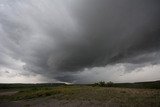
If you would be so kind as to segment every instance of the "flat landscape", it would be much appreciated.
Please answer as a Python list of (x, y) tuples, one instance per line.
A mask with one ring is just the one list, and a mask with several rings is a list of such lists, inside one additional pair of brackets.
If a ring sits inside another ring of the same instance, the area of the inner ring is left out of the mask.
[[(130, 84), (114, 84), (111, 86), (97, 86), (93, 84), (84, 85), (80, 85), (52, 84), (1, 84), (0, 87), (0, 107), (159, 107), (160, 105), (160, 95), (159, 82), (150, 82), (146, 83), (135, 83), (140, 85)], [(157, 86), (153, 87), (151, 87), (155, 85)], [(134, 86), (134, 88), (132, 87), (130, 86)], [(141, 87), (144, 86), (145, 88)], [(145, 87), (148, 86), (147, 88)]]
[(160, 0), (0, 0), (0, 107), (160, 107)]

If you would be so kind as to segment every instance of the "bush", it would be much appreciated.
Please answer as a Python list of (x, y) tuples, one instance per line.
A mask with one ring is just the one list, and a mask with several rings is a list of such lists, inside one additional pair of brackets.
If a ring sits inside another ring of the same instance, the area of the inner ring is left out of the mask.
[(106, 85), (104, 81), (100, 81), (99, 84), (99, 86), (104, 87)]
[(104, 81), (99, 81), (101, 82), (95, 83), (92, 85), (94, 86), (107, 87), (111, 87), (115, 84), (114, 83), (110, 81), (110, 82), (105, 83)]
[(106, 86), (108, 87), (112, 87), (114, 83), (110, 81), (111, 82), (107, 82)]

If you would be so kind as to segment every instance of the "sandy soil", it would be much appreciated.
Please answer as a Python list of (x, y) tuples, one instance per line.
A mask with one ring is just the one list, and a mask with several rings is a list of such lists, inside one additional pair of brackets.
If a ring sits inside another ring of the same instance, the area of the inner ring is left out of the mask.
[(0, 96), (7, 95), (8, 96), (16, 94), (18, 91), (11, 91), (5, 92), (7, 91), (3, 92), (0, 92)]
[[(105, 102), (93, 101), (87, 101), (71, 100), (61, 100), (53, 99), (49, 97), (44, 97), (46, 98), (37, 98), (28, 100), (12, 101), (0, 101), (0, 107), (119, 107), (119, 105), (118, 104), (114, 104), (109, 102)], [(0, 96), (6, 95), (4, 96), (10, 96), (17, 93), (19, 91), (2, 91), (4, 92), (0, 92)]]
[(4, 102), (0, 102), (0, 107), (121, 107), (117, 104), (115, 104), (107, 102), (91, 101), (85, 101), (71, 100), (73, 101), (66, 100), (62, 100), (50, 99), (46, 99), (40, 98), (42, 99), (37, 99), (22, 101), (18, 101), (6, 102), (8, 101)]

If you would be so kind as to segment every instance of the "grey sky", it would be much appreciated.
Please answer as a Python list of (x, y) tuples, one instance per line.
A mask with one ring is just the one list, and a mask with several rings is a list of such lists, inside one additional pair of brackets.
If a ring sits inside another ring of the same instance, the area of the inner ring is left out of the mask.
[(160, 80), (160, 73), (159, 69), (160, 65), (160, 22), (160, 1), (156, 0), (133, 0), (135, 1), (127, 0), (85, 0), (1, 0), (0, 3), (0, 75), (0, 82), (60, 82), (83, 83), (89, 83), (102, 80), (106, 81), (123, 82), (132, 82), (141, 81)]

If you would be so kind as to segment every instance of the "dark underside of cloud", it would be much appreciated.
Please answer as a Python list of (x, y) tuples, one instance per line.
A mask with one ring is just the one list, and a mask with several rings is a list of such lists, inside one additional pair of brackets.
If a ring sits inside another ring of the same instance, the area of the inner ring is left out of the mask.
[[(16, 60), (20, 60), (25, 63), (24, 70), (47, 76), (50, 78), (54, 78), (60, 81), (71, 82), (77, 79), (82, 79), (74, 75), (78, 72), (82, 72), (87, 68), (91, 69), (95, 67), (106, 67), (104, 66), (120, 63), (143, 64), (149, 62), (159, 63), (158, 58), (159, 58), (160, 40), (160, 0), (133, 0), (135, 1), (128, 0), (93, 0), (65, 1), (61, 0), (53, 1), (48, 0), (46, 1), (27, 1), (13, 0), (13, 2), (5, 1), (1, 2), (0, 19), (0, 54), (9, 56)], [(6, 58), (0, 58), (0, 66), (5, 66), (9, 67), (9, 65), (5, 63)], [(148, 57), (147, 54), (155, 52), (159, 56), (152, 56)], [(138, 58), (136, 57), (143, 55), (143, 57)]]
[(54, 53), (53, 56), (53, 64), (57, 64), (56, 68), (60, 71), (77, 71), (85, 68), (99, 66), (104, 66), (110, 63), (114, 63), (115, 62), (136, 54), (141, 54), (141, 52), (155, 51), (159, 49), (160, 43), (160, 23), (159, 19), (160, 17), (159, 12), (160, 8), (157, 6), (160, 2), (152, 1), (131, 1), (123, 0), (121, 1), (101, 0), (101, 2), (97, 1), (85, 1), (77, 8), (75, 10), (73, 14), (76, 18), (80, 27), (81, 31), (79, 32), (80, 38), (75, 38), (71, 41), (64, 40), (61, 45), (61, 47), (58, 47), (59, 51), (60, 55), (56, 61), (57, 55), (54, 59)]

